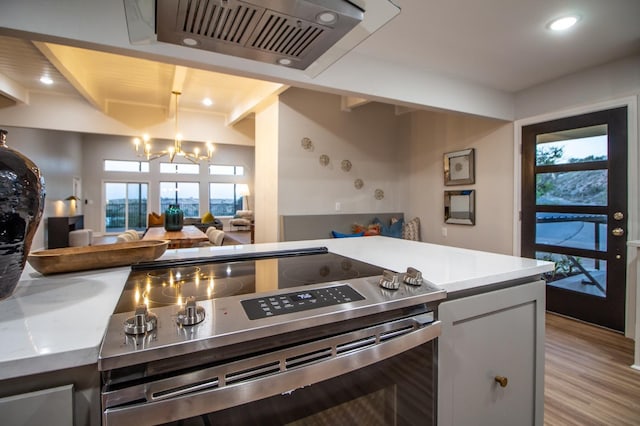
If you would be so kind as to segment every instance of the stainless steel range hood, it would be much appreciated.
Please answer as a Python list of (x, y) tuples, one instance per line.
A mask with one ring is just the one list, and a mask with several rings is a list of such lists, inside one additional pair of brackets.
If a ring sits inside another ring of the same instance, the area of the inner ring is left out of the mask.
[(347, 0), (156, 0), (156, 28), (158, 41), (191, 47), (304, 70), (363, 20), (364, 11)]

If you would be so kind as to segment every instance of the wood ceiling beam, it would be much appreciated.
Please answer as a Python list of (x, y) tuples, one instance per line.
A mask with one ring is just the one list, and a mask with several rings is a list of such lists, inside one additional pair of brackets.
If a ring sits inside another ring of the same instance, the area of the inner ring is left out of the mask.
[(188, 68), (181, 66), (176, 65), (174, 68), (174, 73), (172, 82), (171, 93), (169, 93), (169, 99), (167, 111), (168, 111), (168, 118), (174, 118), (176, 111), (176, 105), (174, 97), (173, 92), (177, 92), (182, 93), (187, 76)]
[(10, 99), (16, 102), (22, 104), (29, 104), (29, 93), (27, 89), (18, 83), (6, 76), (0, 73), (0, 95)]
[(350, 96), (341, 96), (341, 110), (345, 112), (350, 112), (351, 110), (364, 105), (370, 102), (370, 100), (363, 98), (356, 97)]
[(289, 88), (289, 86), (277, 83), (265, 83), (244, 96), (244, 99), (238, 101), (232, 111), (226, 116), (226, 125), (231, 127), (249, 115), (258, 111), (275, 100), (277, 96)]
[(107, 103), (104, 95), (101, 94), (98, 85), (87, 76), (83, 71), (83, 65), (82, 61), (75, 57), (69, 55), (69, 49), (63, 51), (64, 47), (46, 43), (33, 41), (33, 44), (46, 58), (85, 99), (102, 113), (107, 114)]
[(418, 110), (417, 108), (408, 107), (397, 105), (396, 105), (394, 109), (395, 109), (395, 115), (397, 115), (397, 116), (409, 113), (414, 112)]

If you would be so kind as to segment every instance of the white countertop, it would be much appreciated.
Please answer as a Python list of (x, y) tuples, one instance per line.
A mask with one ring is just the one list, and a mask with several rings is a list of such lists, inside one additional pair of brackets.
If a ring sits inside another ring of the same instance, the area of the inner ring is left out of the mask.
[[(0, 380), (95, 363), (106, 326), (120, 295), (129, 272), (127, 267), (43, 277), (27, 264), (17, 288), (12, 296), (0, 302), (0, 364)], [(501, 282), (538, 275), (553, 269), (551, 263), (496, 254), (383, 237), (367, 237), (229, 246), (168, 250), (160, 259), (200, 257), (243, 252), (254, 252), (309, 247), (327, 247), (330, 251), (397, 271), (404, 271), (410, 265), (422, 271), (425, 279), (451, 292), (470, 289)]]

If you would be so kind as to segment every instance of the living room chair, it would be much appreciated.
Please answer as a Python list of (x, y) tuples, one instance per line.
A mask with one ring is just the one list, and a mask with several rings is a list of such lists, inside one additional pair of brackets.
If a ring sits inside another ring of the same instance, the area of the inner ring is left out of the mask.
[(238, 228), (240, 227), (249, 228), (245, 230), (249, 230), (253, 222), (253, 210), (238, 210), (233, 218), (229, 222), (230, 226), (236, 227)]
[(205, 234), (206, 234), (208, 238), (210, 243), (216, 246), (220, 246), (223, 245), (224, 238), (225, 236), (225, 232), (216, 228), (213, 225), (206, 230)]
[(148, 219), (147, 226), (149, 227), (164, 226), (164, 213), (162, 214), (158, 214), (155, 212), (153, 212), (148, 214)]

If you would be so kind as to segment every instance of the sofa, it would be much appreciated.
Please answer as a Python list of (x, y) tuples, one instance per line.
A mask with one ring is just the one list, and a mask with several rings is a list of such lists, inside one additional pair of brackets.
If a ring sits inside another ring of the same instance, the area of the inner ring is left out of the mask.
[(229, 222), (230, 226), (238, 228), (244, 228), (245, 230), (249, 230), (252, 224), (254, 219), (252, 210), (238, 210), (233, 218)]
[(206, 233), (206, 231), (209, 227), (213, 227), (219, 230), (223, 230), (223, 223), (219, 219), (215, 218), (209, 222), (203, 222), (203, 219), (198, 217), (194, 217), (192, 218), (184, 218), (183, 225), (187, 226), (188, 225), (192, 225), (196, 227), (201, 231)]
[(391, 213), (364, 213), (342, 214), (304, 215), (284, 215), (280, 217), (280, 241), (290, 241), (375, 235), (376, 233), (373, 229), (377, 230), (377, 235), (407, 239), (420, 241), (420, 222), (417, 217), (405, 222), (403, 213), (397, 212)]

